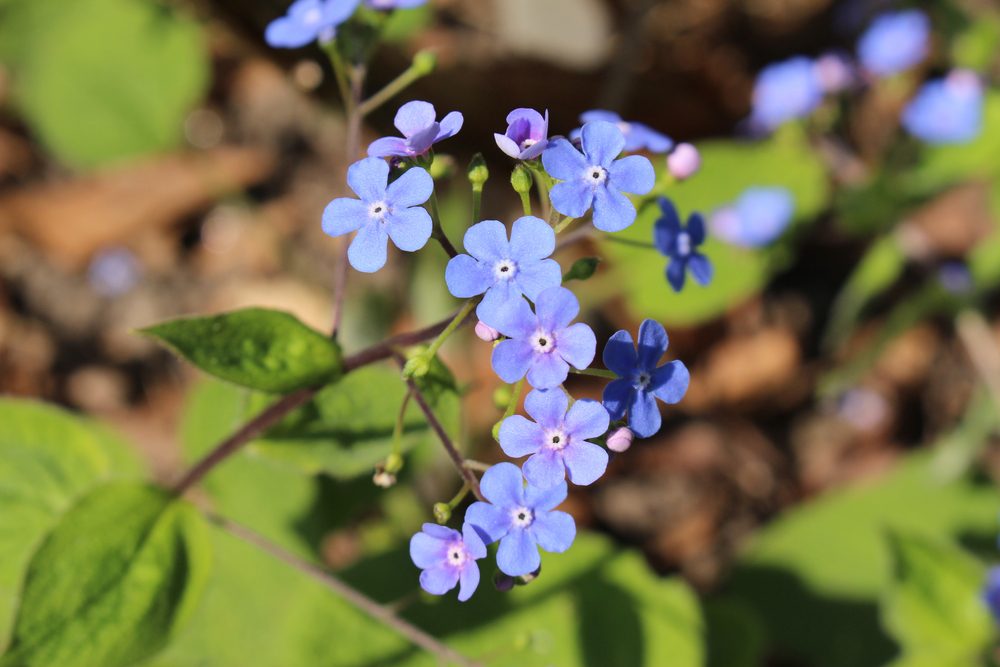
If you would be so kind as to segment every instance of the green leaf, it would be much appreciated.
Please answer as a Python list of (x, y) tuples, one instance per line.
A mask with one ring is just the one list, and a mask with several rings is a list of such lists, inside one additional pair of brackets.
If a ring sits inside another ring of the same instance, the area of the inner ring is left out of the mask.
[(573, 280), (585, 281), (592, 277), (601, 261), (599, 257), (584, 257), (575, 261), (571, 267), (565, 274), (562, 279), (563, 283)]
[(78, 498), (100, 483), (112, 479), (139, 475), (140, 467), (125, 445), (105, 430), (58, 408), (31, 401), (0, 399), (0, 537), (0, 650), (4, 646), (19, 595), (24, 572), (38, 544), (59, 518)]
[(968, 663), (989, 647), (995, 633), (992, 619), (980, 596), (986, 575), (984, 566), (959, 548), (937, 540), (905, 533), (890, 532), (888, 540), (894, 563), (894, 580), (885, 598), (883, 608), (883, 622), (886, 628), (901, 645), (904, 652), (919, 655), (935, 655), (943, 658), (965, 658)]
[(342, 371), (342, 358), (339, 346), (330, 338), (308, 327), (289, 313), (259, 308), (249, 308), (219, 315), (176, 319), (144, 329), (140, 332), (158, 339), (203, 371), (242, 386), (266, 392), (285, 393), (306, 387), (334, 381)]
[(71, 166), (90, 167), (175, 147), (183, 136), (183, 119), (205, 92), (209, 76), (207, 52), (200, 26), (164, 5), (138, 0), (35, 0), (13, 4), (9, 11), (9, 28), (0, 32), (0, 41), (12, 40), (16, 100), (30, 125), (50, 150)]
[(35, 554), (28, 568), (11, 644), (0, 664), (6, 667), (29, 665), (36, 667), (125, 667), (154, 654), (165, 645), (170, 634), (190, 615), (206, 580), (210, 556), (206, 529), (197, 510), (162, 490), (136, 483), (114, 483), (97, 488), (66, 513)]

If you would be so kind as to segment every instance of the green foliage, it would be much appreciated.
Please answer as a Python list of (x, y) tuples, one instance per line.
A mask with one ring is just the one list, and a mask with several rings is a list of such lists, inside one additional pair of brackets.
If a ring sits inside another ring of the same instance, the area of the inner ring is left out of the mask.
[(563, 277), (563, 283), (573, 280), (585, 281), (592, 277), (595, 273), (600, 262), (600, 258), (596, 257), (586, 257), (576, 260)]
[(249, 308), (219, 315), (176, 319), (144, 329), (140, 332), (158, 339), (203, 371), (242, 386), (266, 392), (285, 393), (302, 388), (336, 380), (342, 372), (342, 356), (339, 346), (330, 338), (308, 327), (289, 313), (259, 308)]
[[(986, 650), (994, 636), (993, 620), (980, 596), (985, 579), (985, 568), (981, 563), (957, 547), (928, 538), (904, 533), (888, 533), (894, 564), (894, 579), (883, 605), (883, 621), (886, 628), (899, 643), (905, 655), (917, 656), (930, 664), (973, 664), (978, 656)], [(935, 658), (934, 662), (928, 661), (929, 656)]]
[(42, 544), (29, 565), (9, 651), (0, 662), (5, 667), (25, 666), (125, 667), (156, 653), (164, 646), (171, 632), (191, 613), (207, 577), (209, 554), (208, 537), (201, 519), (194, 508), (153, 487), (132, 483), (115, 483), (99, 487), (70, 509)]
[(4, 5), (0, 19), (0, 55), (14, 65), (16, 100), (33, 130), (56, 156), (72, 166), (90, 167), (172, 148), (181, 140), (184, 116), (203, 94), (209, 78), (208, 59), (200, 26), (168, 7), (144, 0), (21, 0)]

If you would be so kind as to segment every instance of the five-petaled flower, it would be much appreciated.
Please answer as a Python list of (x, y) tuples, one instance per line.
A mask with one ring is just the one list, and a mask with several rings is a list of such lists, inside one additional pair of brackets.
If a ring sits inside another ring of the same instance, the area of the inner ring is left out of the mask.
[(493, 466), (485, 472), (480, 482), (481, 491), (488, 502), (476, 502), (467, 509), (465, 520), (476, 529), (488, 544), (500, 540), (497, 556), (497, 567), (508, 576), (522, 576), (536, 571), (540, 566), (539, 547), (547, 552), (562, 553), (571, 546), (576, 534), (575, 522), (570, 515), (560, 511), (553, 511), (568, 495), (565, 481), (543, 489), (529, 483), (525, 488), (521, 472), (514, 464), (505, 462)]
[(690, 269), (692, 275), (699, 284), (706, 285), (710, 282), (713, 274), (713, 268), (707, 257), (696, 250), (705, 240), (705, 226), (702, 216), (695, 212), (689, 216), (686, 226), (682, 226), (676, 209), (670, 200), (661, 197), (658, 202), (663, 214), (654, 225), (654, 242), (658, 250), (670, 259), (666, 271), (667, 280), (675, 291), (680, 292), (685, 282), (686, 270)]
[(614, 124), (602, 121), (586, 123), (581, 131), (582, 153), (565, 139), (555, 139), (542, 154), (543, 165), (550, 175), (562, 181), (551, 188), (550, 197), (554, 208), (561, 214), (575, 218), (580, 217), (593, 205), (593, 221), (596, 228), (607, 232), (615, 232), (626, 228), (634, 222), (636, 215), (635, 207), (623, 193), (647, 194), (655, 185), (655, 172), (648, 158), (636, 155), (616, 159), (625, 146), (625, 139), (620, 129)]
[(813, 61), (803, 56), (797, 56), (787, 60), (768, 65), (757, 76), (753, 92), (750, 122), (756, 127), (770, 131), (790, 120), (807, 116), (822, 102), (824, 92)]
[(549, 488), (567, 479), (576, 485), (589, 485), (602, 476), (606, 470), (609, 457), (605, 449), (586, 439), (599, 437), (607, 432), (610, 420), (607, 411), (600, 402), (587, 399), (577, 400), (570, 408), (567, 394), (559, 388), (546, 390), (532, 390), (525, 399), (525, 409), (534, 421), (517, 414), (504, 420), (499, 430), (499, 443), (506, 455), (516, 458), (530, 455), (523, 465), (523, 473), (528, 482), (540, 488)]
[(486, 546), (477, 531), (467, 522), (460, 532), (434, 523), (424, 523), (421, 532), (415, 534), (410, 540), (410, 556), (415, 565), (423, 570), (420, 576), (420, 586), (430, 594), (442, 595), (460, 584), (458, 600), (467, 601), (477, 588), (480, 580), (479, 566), (475, 561), (487, 555)]
[(469, 228), (464, 237), (464, 246), (470, 254), (460, 254), (450, 260), (445, 270), (445, 280), (451, 294), (460, 298), (467, 298), (486, 293), (477, 310), (479, 318), (489, 323), (497, 319), (499, 309), (505, 308), (513, 300), (520, 300), (523, 294), (534, 302), (543, 290), (561, 285), (562, 273), (559, 265), (554, 259), (547, 259), (555, 249), (555, 233), (549, 225), (537, 217), (525, 216), (514, 221), (509, 243), (505, 226), (497, 220), (485, 220)]
[(661, 425), (661, 416), (655, 399), (671, 404), (679, 402), (687, 391), (690, 377), (688, 370), (682, 362), (676, 360), (658, 367), (657, 364), (668, 348), (669, 340), (665, 329), (657, 322), (647, 319), (639, 327), (637, 351), (629, 331), (620, 330), (610, 338), (603, 352), (604, 365), (619, 377), (606, 387), (603, 394), (603, 402), (613, 420), (621, 419), (627, 411), (629, 428), (639, 437), (650, 437), (658, 431)]
[(978, 137), (982, 131), (984, 104), (983, 85), (976, 73), (969, 70), (954, 70), (945, 77), (925, 83), (903, 111), (902, 124), (910, 134), (930, 144), (958, 144), (967, 143)]
[(394, 156), (406, 158), (413, 158), (425, 154), (433, 144), (457, 134), (462, 127), (464, 119), (460, 112), (454, 111), (447, 114), (440, 122), (436, 121), (436, 111), (433, 105), (424, 101), (412, 101), (405, 104), (398, 110), (394, 120), (395, 127), (403, 134), (403, 138), (395, 137), (384, 137), (376, 140), (368, 147), (368, 155), (372, 157), (387, 157)]
[(270, 46), (278, 48), (298, 48), (317, 40), (326, 41), (333, 39), (336, 28), (352, 15), (361, 0), (296, 0), (289, 8), (287, 14), (271, 22), (265, 30), (265, 39)]
[(509, 338), (495, 345), (492, 355), (492, 367), (499, 377), (510, 384), (526, 376), (532, 387), (544, 389), (558, 386), (566, 380), (571, 365), (578, 369), (586, 369), (593, 360), (596, 349), (596, 338), (591, 328), (583, 323), (570, 324), (579, 312), (579, 302), (572, 292), (562, 287), (554, 287), (541, 292), (536, 300), (534, 313), (523, 297), (510, 301), (506, 306), (487, 313), (492, 319), (484, 321)]
[(867, 71), (878, 76), (890, 76), (906, 70), (920, 63), (927, 55), (930, 44), (930, 20), (924, 12), (915, 9), (882, 14), (875, 19), (859, 40), (857, 49), (860, 62)]
[(548, 111), (546, 110), (544, 116), (534, 109), (526, 108), (519, 108), (510, 112), (506, 119), (508, 126), (505, 134), (494, 133), (495, 140), (499, 148), (508, 156), (521, 160), (530, 160), (538, 157), (548, 145)]
[[(622, 131), (625, 139), (624, 152), (634, 152), (644, 150), (653, 153), (668, 153), (675, 145), (671, 138), (642, 123), (634, 121), (624, 121), (619, 114), (605, 110), (589, 110), (580, 115), (580, 122), (585, 124), (590, 122), (601, 121), (613, 123)], [(578, 131), (573, 133), (574, 138), (578, 135)]]
[(334, 237), (358, 231), (349, 248), (348, 257), (351, 265), (358, 271), (373, 273), (385, 265), (387, 256), (387, 240), (391, 239), (399, 249), (412, 252), (421, 249), (432, 235), (432, 222), (429, 213), (420, 206), (432, 195), (434, 181), (424, 169), (417, 167), (410, 168), (388, 186), (389, 166), (385, 161), (377, 158), (365, 158), (350, 166), (347, 175), (348, 184), (360, 199), (338, 198), (328, 204), (323, 214), (322, 225), (325, 232)]

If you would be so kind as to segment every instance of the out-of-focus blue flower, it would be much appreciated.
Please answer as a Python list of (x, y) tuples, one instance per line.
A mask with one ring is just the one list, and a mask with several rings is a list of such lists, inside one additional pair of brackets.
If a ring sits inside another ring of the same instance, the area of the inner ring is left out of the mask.
[(463, 115), (456, 111), (448, 113), (440, 122), (436, 122), (436, 111), (433, 105), (424, 101), (412, 101), (403, 105), (398, 111), (394, 120), (395, 127), (403, 134), (403, 138), (395, 137), (386, 137), (375, 140), (368, 148), (368, 155), (372, 157), (417, 157), (427, 152), (433, 144), (459, 133), (464, 121)]
[(860, 62), (864, 69), (877, 76), (889, 76), (904, 71), (917, 65), (927, 56), (930, 38), (930, 22), (926, 14), (918, 9), (886, 13), (877, 17), (861, 37), (858, 43), (857, 51)]
[(543, 389), (556, 387), (566, 380), (571, 365), (578, 369), (586, 369), (593, 360), (596, 350), (596, 337), (590, 327), (583, 323), (570, 324), (579, 312), (579, 303), (573, 292), (561, 287), (554, 287), (541, 292), (535, 302), (535, 313), (524, 299), (515, 299), (502, 308), (486, 313), (495, 319), (483, 320), (509, 338), (495, 345), (492, 355), (492, 367), (499, 377), (510, 384), (526, 376), (532, 387)]
[(460, 254), (450, 260), (445, 270), (445, 280), (451, 294), (460, 298), (468, 298), (486, 293), (477, 309), (478, 317), (488, 323), (497, 319), (497, 310), (504, 308), (513, 300), (520, 300), (523, 295), (534, 301), (543, 290), (561, 285), (562, 276), (559, 264), (554, 259), (547, 259), (555, 249), (555, 234), (551, 226), (537, 217), (525, 216), (514, 222), (509, 243), (505, 226), (497, 220), (483, 221), (469, 228), (464, 236), (464, 245), (469, 254)]
[(930, 144), (953, 144), (968, 143), (981, 134), (984, 102), (983, 86), (976, 73), (966, 70), (954, 70), (947, 77), (926, 83), (903, 111), (902, 124), (910, 134)]
[(949, 292), (959, 296), (968, 294), (973, 290), (974, 284), (973, 277), (966, 264), (960, 261), (949, 261), (940, 266), (937, 273), (939, 283)]
[(562, 553), (571, 546), (576, 534), (575, 522), (570, 515), (560, 511), (552, 511), (567, 497), (567, 486), (564, 481), (543, 490), (529, 483), (525, 488), (521, 472), (514, 464), (505, 462), (493, 466), (483, 475), (480, 485), (483, 496), (490, 502), (476, 502), (467, 509), (465, 520), (475, 528), (488, 544), (500, 540), (497, 556), (497, 567), (508, 576), (521, 576), (535, 572), (540, 566), (539, 548), (552, 553)]
[(680, 401), (686, 393), (690, 378), (688, 370), (682, 362), (676, 360), (657, 367), (658, 362), (668, 348), (669, 340), (664, 327), (657, 322), (647, 319), (640, 326), (638, 336), (638, 351), (629, 332), (619, 330), (609, 340), (603, 352), (604, 365), (619, 377), (606, 387), (603, 394), (603, 402), (613, 420), (621, 419), (627, 412), (629, 428), (640, 437), (651, 437), (661, 428), (661, 416), (656, 401), (658, 399), (668, 404), (674, 404)]
[(743, 192), (733, 204), (720, 208), (711, 214), (710, 225), (713, 234), (730, 243), (745, 247), (761, 247), (774, 241), (784, 232), (794, 216), (794, 200), (791, 193), (783, 187), (752, 187)]
[(769, 65), (759, 73), (754, 86), (750, 121), (752, 125), (768, 130), (772, 130), (790, 120), (807, 116), (818, 107), (823, 98), (823, 89), (820, 84), (813, 61), (803, 56), (799, 56)]
[(626, 228), (634, 222), (636, 215), (635, 207), (623, 193), (647, 194), (655, 185), (655, 171), (647, 158), (636, 155), (616, 159), (626, 143), (622, 132), (613, 124), (601, 121), (586, 123), (581, 132), (582, 154), (566, 139), (555, 139), (542, 154), (543, 167), (553, 177), (562, 181), (551, 188), (550, 197), (554, 208), (561, 214), (575, 218), (583, 215), (593, 206), (593, 221), (596, 228), (607, 232), (615, 232)]
[(424, 523), (421, 532), (415, 534), (410, 540), (410, 556), (415, 565), (422, 570), (420, 577), (420, 586), (430, 594), (442, 595), (460, 584), (458, 599), (463, 602), (470, 598), (478, 586), (480, 579), (479, 566), (475, 561), (487, 555), (486, 547), (481, 537), (469, 523), (465, 523), (461, 532), (434, 523)]
[(517, 414), (504, 420), (499, 430), (499, 443), (504, 452), (512, 458), (530, 456), (523, 465), (523, 473), (528, 482), (540, 488), (548, 488), (566, 480), (578, 485), (590, 485), (604, 474), (608, 463), (608, 451), (586, 439), (599, 437), (607, 432), (610, 420), (607, 411), (600, 402), (586, 399), (577, 400), (570, 408), (568, 395), (560, 389), (536, 390), (529, 393), (525, 400), (525, 409), (534, 421)]
[(982, 593), (982, 599), (988, 608), (995, 621), (1000, 622), (1000, 566), (994, 566), (988, 571), (986, 581)]
[(428, 0), (365, 0), (365, 4), (369, 7), (376, 10), (387, 11), (398, 9), (407, 9), (417, 7), (425, 4)]
[[(634, 121), (624, 121), (619, 114), (605, 110), (590, 110), (580, 115), (580, 122), (585, 124), (596, 121), (601, 121), (613, 123), (621, 130), (625, 138), (624, 152), (647, 151), (653, 153), (667, 153), (673, 148), (674, 142), (670, 137), (642, 123)], [(581, 131), (577, 130), (570, 137), (577, 138)]]
[(106, 297), (114, 297), (123, 295), (133, 289), (138, 282), (142, 272), (140, 264), (132, 252), (125, 248), (112, 248), (99, 253), (92, 259), (88, 269), (88, 277), (91, 287), (99, 294)]
[(505, 134), (494, 134), (495, 140), (499, 148), (505, 153), (511, 157), (522, 160), (529, 160), (538, 157), (548, 145), (548, 111), (546, 110), (544, 116), (534, 109), (524, 108), (519, 108), (510, 112), (506, 119), (508, 126)]
[(666, 271), (667, 280), (676, 292), (681, 291), (685, 282), (686, 272), (689, 268), (696, 282), (704, 286), (710, 283), (713, 273), (713, 268), (707, 257), (696, 250), (705, 240), (705, 226), (702, 216), (696, 212), (690, 215), (686, 226), (682, 226), (676, 208), (669, 199), (661, 197), (658, 202), (663, 214), (654, 225), (654, 243), (659, 251), (670, 259)]
[(287, 14), (271, 22), (265, 30), (265, 39), (270, 46), (278, 48), (298, 48), (317, 40), (326, 41), (333, 39), (337, 27), (348, 19), (354, 12), (361, 0), (296, 0), (289, 8)]
[(371, 273), (383, 267), (387, 258), (387, 243), (389, 238), (401, 250), (412, 252), (421, 249), (431, 236), (432, 222), (429, 213), (420, 206), (428, 200), (433, 191), (433, 179), (424, 169), (414, 166), (388, 186), (389, 165), (379, 158), (365, 158), (350, 166), (347, 175), (348, 184), (360, 199), (338, 198), (328, 204), (323, 214), (322, 225), (324, 232), (333, 237), (357, 231), (349, 247), (348, 256), (350, 263), (356, 270)]

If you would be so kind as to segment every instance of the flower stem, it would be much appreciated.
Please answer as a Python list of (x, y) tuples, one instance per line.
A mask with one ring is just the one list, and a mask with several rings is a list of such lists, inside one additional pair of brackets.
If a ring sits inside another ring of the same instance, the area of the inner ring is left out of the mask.
[(555, 225), (553, 229), (556, 235), (565, 230), (567, 227), (575, 221), (575, 218), (569, 217), (565, 217)]
[(362, 103), (359, 109), (361, 116), (365, 116), (376, 110), (391, 99), (403, 91), (413, 83), (431, 72), (434, 66), (428, 67), (422, 61), (415, 59), (407, 69), (385, 86)]
[(472, 188), (472, 224), (477, 224), (480, 220), (481, 205), (482, 195), (482, 186)]
[(520, 192), (519, 194), (521, 201), (524, 215), (528, 216), (532, 215), (532, 207), (530, 197), (530, 192)]
[(617, 236), (609, 234), (605, 238), (610, 241), (620, 244), (625, 245), (647, 249), (657, 249), (653, 243), (646, 242), (629, 239), (621, 238)]
[(406, 412), (412, 397), (412, 392), (407, 392), (404, 397), (397, 415), (392, 437), (391, 455), (400, 456), (402, 447), (402, 439), (405, 422)]
[(468, 494), (470, 492), (471, 488), (467, 482), (463, 482), (462, 486), (456, 494), (447, 504), (450, 509), (454, 509)]
[(550, 180), (548, 175), (542, 170), (533, 167), (531, 170), (537, 190), (542, 212), (542, 217), (547, 219), (551, 212), (551, 205), (549, 197)]
[(433, 222), (432, 237), (435, 238), (449, 256), (450, 257), (456, 257), (459, 253), (447, 237), (442, 225), (439, 207), (436, 192), (433, 192), (430, 199), (431, 209), (431, 213)]
[(502, 418), (505, 419), (513, 415), (517, 408), (518, 402), (524, 386), (525, 378), (521, 378), (514, 386), (511, 396)]
[(571, 367), (570, 372), (575, 374), (612, 379), (618, 379), (618, 376), (610, 370), (591, 368), (579, 370)]
[(346, 107), (352, 103), (345, 66), (342, 58), (340, 54), (335, 39), (323, 44), (323, 50), (327, 55), (334, 73), (339, 92), (343, 103)]
[(492, 465), (486, 463), (475, 460), (470, 459), (466, 459), (463, 464), (466, 469), (482, 472), (484, 472), (489, 469)]
[(469, 299), (456, 314), (452, 320), (430, 345), (427, 351), (428, 358), (433, 358), (447, 339), (462, 325), (477, 303), (477, 299)]

